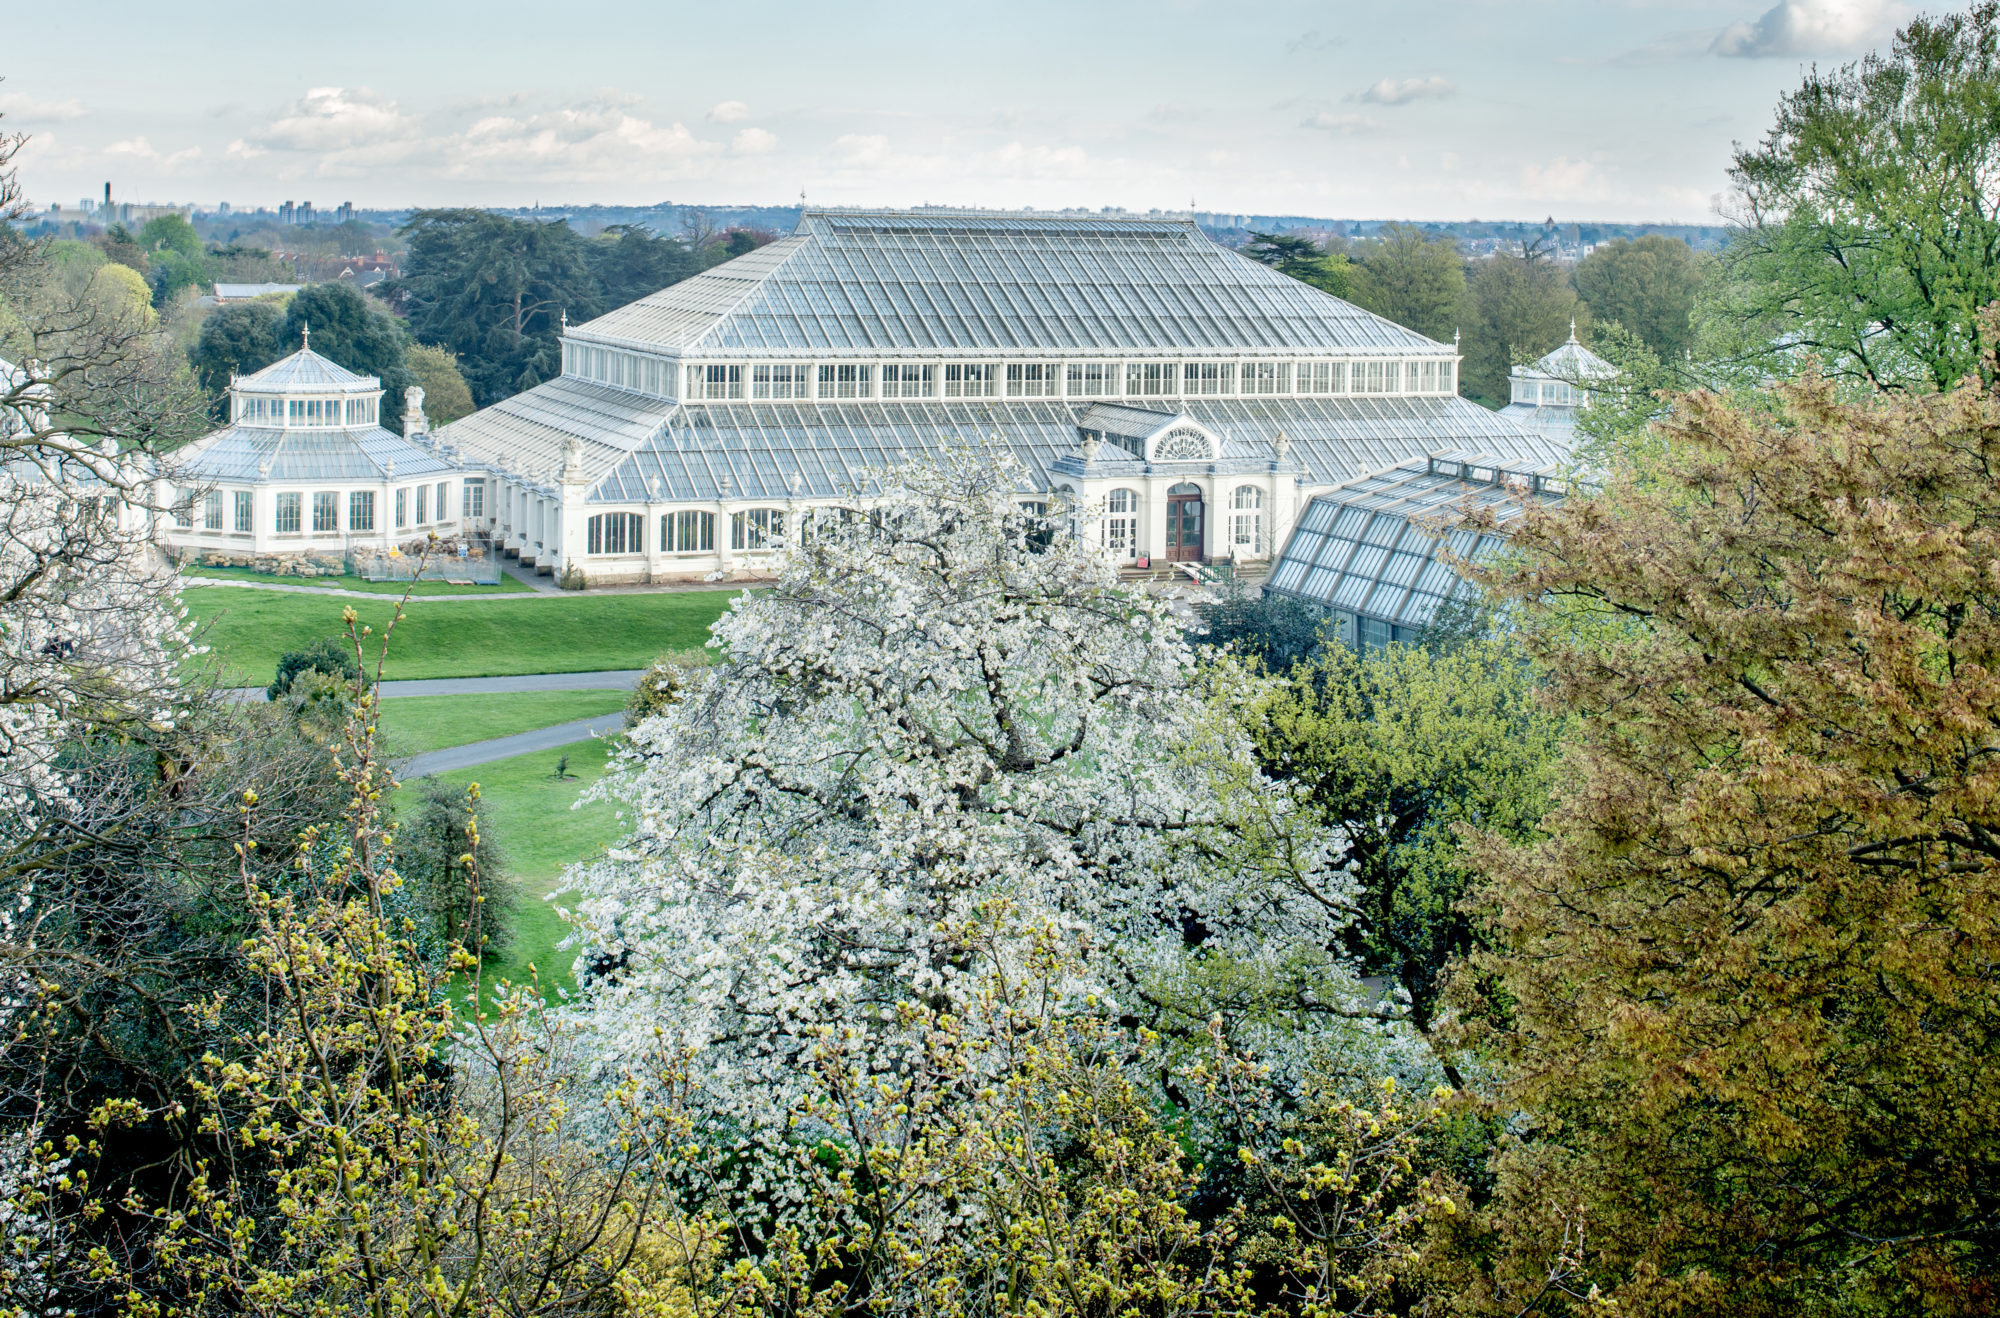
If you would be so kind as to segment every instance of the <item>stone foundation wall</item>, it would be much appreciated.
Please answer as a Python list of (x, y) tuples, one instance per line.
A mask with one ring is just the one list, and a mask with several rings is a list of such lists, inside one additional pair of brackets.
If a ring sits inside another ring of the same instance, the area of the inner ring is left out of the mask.
[(197, 550), (178, 555), (178, 560), (185, 566), (213, 567), (247, 569), (266, 574), (306, 578), (337, 577), (346, 574), (346, 563), (343, 555), (308, 551), (282, 554), (241, 553), (213, 550)]

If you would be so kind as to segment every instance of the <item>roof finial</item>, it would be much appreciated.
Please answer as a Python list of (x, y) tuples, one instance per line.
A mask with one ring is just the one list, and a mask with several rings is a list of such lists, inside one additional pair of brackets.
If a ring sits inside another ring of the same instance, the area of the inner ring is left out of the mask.
[(1575, 316), (1570, 317), (1570, 327), (1569, 342), (1573, 343), (1577, 342), (1576, 333), (1576, 325)]
[(309, 341), (310, 331), (309, 324), (302, 323), (302, 351), (309, 350)]
[(560, 317), (561, 329), (562, 333), (566, 335), (567, 331), (567, 321), (566, 306), (561, 310)]

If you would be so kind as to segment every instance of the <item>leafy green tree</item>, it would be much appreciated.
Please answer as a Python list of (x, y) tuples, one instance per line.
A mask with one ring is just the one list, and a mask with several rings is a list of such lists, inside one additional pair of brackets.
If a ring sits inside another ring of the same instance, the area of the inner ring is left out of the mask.
[(1352, 290), (1353, 270), (1345, 254), (1329, 252), (1305, 236), (1289, 233), (1275, 234), (1253, 233), (1251, 242), (1244, 247), (1244, 254), (1287, 275), (1338, 297), (1348, 298)]
[(1536, 244), (1523, 244), (1519, 252), (1503, 252), (1473, 264), (1467, 287), (1468, 315), (1464, 338), (1465, 361), (1461, 369), (1461, 393), (1494, 408), (1504, 405), (1509, 397), (1508, 375), (1513, 366), (1533, 361), (1564, 342), (1573, 323), (1588, 319), (1564, 271)]
[(413, 384), (424, 389), (424, 409), (433, 425), (445, 424), (471, 413), (475, 406), (469, 387), (459, 369), (457, 356), (446, 349), (424, 344), (412, 344), (404, 357)]
[(2000, 793), (1996, 793), (1995, 673), (1999, 671), (2000, 401), (1979, 387), (1846, 401), (1838, 382), (1811, 378), (1767, 389), (1765, 410), (1746, 412), (1707, 392), (1685, 396), (1665, 423), (1659, 477), (1527, 512), (1509, 525), (1520, 560), (1488, 577), (1517, 613), (1557, 701), (1580, 721), (1546, 840), (1526, 845), (1488, 836), (1476, 850), (1493, 949), (1477, 957), (1460, 1012), (1503, 1070), (1502, 1101), (1534, 1135), (1502, 1161), (1496, 1269), (1527, 1276), (1550, 1245), (1517, 1210), (1560, 1193), (1604, 1256), (1599, 1281), (1624, 1312), (1782, 1315), (1990, 1313), (2000, 1278), (2000, 1070), (1991, 1063), (2000, 1014)]
[[(1531, 840), (1549, 803), (1564, 724), (1539, 709), (1537, 681), (1524, 653), (1490, 635), (1437, 652), (1402, 644), (1359, 653), (1345, 644), (1324, 645), (1251, 706), (1247, 716), (1258, 758), (1268, 773), (1298, 784), (1338, 841), (1331, 864), (1355, 876), (1360, 922), (1350, 930), (1351, 948), (1369, 973), (1389, 975), (1409, 994), (1408, 1022), (1427, 1039), (1435, 1039), (1441, 986), (1449, 965), (1473, 946), (1473, 929), (1461, 903), (1473, 876), (1462, 831), (1470, 826), (1519, 843)], [(1462, 1084), (1444, 1049), (1439, 1051), (1455, 1084)]]
[(414, 338), (454, 351), (476, 403), (483, 407), (560, 374), (559, 330), (562, 317), (584, 320), (603, 310), (599, 283), (587, 253), (588, 244), (565, 224), (525, 221), (478, 210), (419, 210), (402, 230), (410, 245), (404, 276), (389, 282), (384, 294), (401, 302)]
[(323, 283), (309, 286), (293, 296), (287, 305), (282, 335), (286, 353), (302, 342), (305, 329), (311, 330), (313, 350), (351, 371), (378, 377), (385, 391), (381, 406), (382, 423), (393, 428), (400, 426), (403, 392), (411, 380), (406, 361), (407, 339), (401, 326), (391, 315), (346, 283)]
[(136, 242), (147, 253), (153, 306), (164, 309), (185, 289), (202, 287), (210, 282), (211, 273), (202, 242), (191, 224), (181, 216), (169, 214), (155, 217), (142, 228)]
[(1636, 335), (1656, 356), (1676, 362), (1688, 352), (1694, 333), (1692, 314), (1704, 274), (1701, 260), (1684, 241), (1659, 235), (1646, 235), (1634, 240), (1620, 239), (1600, 246), (1578, 264), (1573, 277), (1578, 293), (1596, 323), (1614, 322)]
[(1745, 213), (1725, 259), (1745, 291), (1745, 314), (1774, 324), (1768, 356), (1811, 354), (1829, 374), (1866, 380), (1878, 388), (1946, 388), (1975, 370), (1992, 385), (1991, 364), (1979, 354), (1977, 313), (2000, 296), (2000, 195), (1992, 184), (2000, 163), (2000, 33), (1992, 0), (1964, 12), (1916, 19), (1897, 35), (1890, 50), (1828, 72), (1812, 69), (1798, 90), (1779, 101), (1776, 123), (1759, 146), (1738, 150), (1732, 171)]
[(1450, 342), (1463, 316), (1466, 285), (1465, 267), (1450, 239), (1430, 239), (1413, 226), (1386, 225), (1379, 240), (1364, 249), (1353, 273), (1351, 292), (1353, 301), (1367, 310), (1439, 342)]
[(278, 305), (260, 300), (217, 307), (203, 322), (190, 359), (204, 389), (213, 394), (225, 389), (232, 374), (248, 374), (267, 366), (285, 354), (284, 314)]
[(149, 253), (174, 252), (191, 260), (200, 260), (204, 254), (203, 244), (191, 223), (180, 215), (168, 214), (150, 219), (140, 231), (136, 242)]

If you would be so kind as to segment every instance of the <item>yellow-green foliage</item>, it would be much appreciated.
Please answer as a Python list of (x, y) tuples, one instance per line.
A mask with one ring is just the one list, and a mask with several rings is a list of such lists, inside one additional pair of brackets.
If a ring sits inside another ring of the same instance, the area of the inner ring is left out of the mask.
[[(1747, 413), (1708, 393), (1684, 397), (1663, 427), (1669, 466), (1653, 480), (1527, 512), (1513, 532), (1523, 558), (1492, 581), (1516, 600), (1555, 699), (1581, 720), (1565, 789), (1538, 843), (1486, 838), (1480, 852), (1493, 947), (1462, 980), (1464, 1017), (1505, 1068), (1505, 1100), (1551, 1134), (1503, 1163), (1501, 1229), (1531, 1260), (1512, 1275), (1529, 1289), (1556, 1225), (1529, 1208), (1557, 1185), (1589, 1222), (1611, 1293), (1642, 1313), (1989, 1313), (1996, 1278), (1989, 1226), (2000, 1209), (2000, 1070), (1992, 1063), (2000, 1006), (2000, 577), (2000, 401), (1980, 388), (1850, 402), (1830, 383), (1809, 377)], [(1571, 642), (1576, 611), (1631, 620), (1581, 648)]]

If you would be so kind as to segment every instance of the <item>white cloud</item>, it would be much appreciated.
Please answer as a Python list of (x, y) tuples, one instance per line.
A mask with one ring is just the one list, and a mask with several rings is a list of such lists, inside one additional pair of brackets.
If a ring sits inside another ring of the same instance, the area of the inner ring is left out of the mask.
[(1754, 21), (1738, 21), (1718, 33), (1708, 49), (1722, 57), (1752, 58), (1839, 53), (1854, 50), (1892, 27), (1909, 11), (1899, 0), (1781, 0)]
[(1362, 114), (1336, 114), (1325, 110), (1312, 114), (1300, 122), (1302, 127), (1341, 133), (1350, 133), (1361, 129), (1380, 127), (1379, 122), (1370, 116)]
[(874, 168), (887, 163), (890, 158), (887, 137), (879, 134), (850, 134), (840, 135), (832, 144), (837, 164), (853, 168)]
[(266, 129), (259, 144), (301, 151), (337, 151), (411, 139), (419, 135), (418, 121), (402, 113), (394, 102), (365, 88), (320, 87), (311, 89)]
[(1403, 104), (1422, 99), (1443, 99), (1454, 95), (1457, 90), (1455, 85), (1441, 76), (1400, 79), (1384, 78), (1360, 92), (1351, 94), (1346, 98), (1350, 101), (1390, 106)]
[(1059, 177), (1076, 179), (1093, 176), (1096, 166), (1086, 151), (1079, 147), (1054, 147), (1043, 144), (1026, 145), (1018, 141), (1011, 141), (985, 156), (981, 163), (994, 172), (1007, 178), (1040, 179)]
[(1614, 193), (1603, 173), (1591, 161), (1558, 156), (1546, 162), (1532, 162), (1522, 167), (1521, 176), (1524, 191), (1539, 202), (1595, 202), (1611, 198)]
[(775, 134), (761, 128), (751, 127), (738, 131), (732, 139), (730, 148), (733, 153), (744, 156), (769, 154), (778, 148), (778, 140)]
[(479, 120), (463, 134), (431, 144), (446, 175), (454, 177), (532, 178), (539, 181), (607, 182), (634, 179), (686, 178), (695, 175), (694, 165), (719, 153), (718, 145), (698, 139), (680, 122), (661, 126), (614, 106), (593, 103), (526, 117), (492, 116)]
[(239, 138), (230, 142), (225, 151), (227, 158), (248, 161), (270, 154), (265, 149), (252, 145), (244, 139)]
[(713, 107), (706, 115), (707, 120), (718, 123), (733, 123), (742, 121), (749, 116), (749, 107), (742, 101), (731, 100), (722, 102)]
[(76, 119), (88, 112), (80, 100), (44, 100), (13, 92), (0, 92), (0, 114), (31, 122), (56, 122)]
[(174, 153), (164, 153), (155, 148), (144, 135), (116, 142), (105, 148), (104, 155), (126, 161), (148, 165), (161, 170), (168, 170), (200, 157), (200, 147), (190, 147)]

